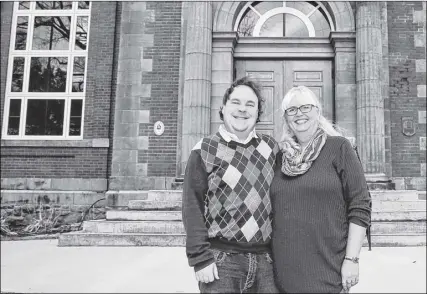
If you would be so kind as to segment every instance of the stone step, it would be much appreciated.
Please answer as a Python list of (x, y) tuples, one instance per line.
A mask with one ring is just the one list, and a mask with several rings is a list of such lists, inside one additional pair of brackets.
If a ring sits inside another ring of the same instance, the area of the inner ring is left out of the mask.
[(396, 222), (372, 222), (371, 229), (371, 235), (398, 234), (407, 233), (420, 234), (426, 234), (426, 221), (404, 221), (400, 222), (398, 221)]
[(78, 231), (80, 232), (72, 232), (59, 235), (58, 246), (62, 247), (69, 246), (153, 246), (168, 247), (185, 246), (185, 241), (186, 237), (185, 234), (133, 234), (131, 233), (127, 234), (91, 233), (84, 232)]
[(371, 190), (370, 192), (373, 200), (388, 200), (392, 201), (401, 200), (419, 200), (418, 192), (415, 190), (377, 190), (373, 191)]
[(426, 201), (424, 200), (373, 200), (372, 203), (372, 211), (409, 211), (420, 210), (418, 211), (426, 210)]
[(426, 210), (399, 211), (392, 210), (388, 211), (373, 211), (371, 215), (371, 221), (425, 221), (426, 219)]
[[(426, 200), (380, 200), (374, 199), (372, 202), (372, 207), (373, 211), (387, 211), (394, 210), (398, 211), (417, 210), (426, 210)], [(156, 200), (130, 200), (128, 206), (129, 210), (181, 210), (182, 206), (182, 201), (176, 200), (164, 200), (160, 201)]]
[(123, 207), (127, 208), (130, 201), (137, 200), (165, 201), (181, 201), (182, 196), (182, 191), (180, 190), (137, 190), (133, 191), (110, 191), (106, 192), (107, 204), (110, 207)]
[[(153, 211), (127, 210), (111, 210), (106, 212), (106, 220), (113, 220), (136, 221), (151, 220), (179, 221), (183, 220), (181, 211)], [(372, 221), (415, 221), (426, 220), (426, 210), (398, 211), (391, 210), (389, 211), (373, 211), (371, 217)]]
[[(83, 231), (93, 233), (145, 233), (168, 234), (185, 233), (184, 227), (182, 221), (116, 221), (94, 220), (92, 221), (85, 221), (83, 224)], [(403, 221), (401, 222), (373, 222), (371, 228), (371, 234), (400, 234), (404, 233), (425, 234), (426, 232), (426, 221)]]
[(83, 224), (83, 231), (91, 233), (144, 233), (167, 234), (184, 234), (185, 232), (183, 224), (181, 221), (115, 221), (97, 220), (92, 221), (85, 221)]
[(129, 203), (128, 208), (131, 210), (181, 210), (182, 206), (182, 201), (167, 200), (163, 201), (153, 200), (130, 200)]
[[(79, 232), (64, 233), (59, 236), (58, 246), (141, 246), (159, 246), (163, 247), (174, 246), (185, 246), (185, 234), (127, 234), (91, 233), (79, 231)], [(397, 246), (401, 247), (408, 246), (426, 246), (426, 241), (425, 234), (391, 234), (387, 235), (384, 234), (380, 235), (372, 235), (372, 247), (392, 247)], [(363, 246), (369, 246), (366, 237)]]
[[(405, 234), (387, 234), (371, 235), (372, 247), (396, 247), (417, 246), (426, 246), (426, 234), (411, 234), (409, 233)], [(366, 237), (363, 244), (364, 248), (369, 245)]]
[(170, 221), (182, 221), (182, 215), (181, 211), (146, 211), (130, 210), (126, 211), (116, 210), (111, 210), (106, 212), (106, 220), (113, 220), (120, 221), (118, 220), (129, 221), (155, 221), (159, 220)]

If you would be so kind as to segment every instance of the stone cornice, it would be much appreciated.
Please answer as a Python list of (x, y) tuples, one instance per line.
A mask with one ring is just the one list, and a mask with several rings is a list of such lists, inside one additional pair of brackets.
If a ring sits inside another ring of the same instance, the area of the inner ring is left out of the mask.
[(355, 52), (356, 42), (356, 33), (354, 32), (331, 32), (329, 38), (330, 41), (336, 53), (337, 52), (341, 51), (350, 52)]
[(94, 139), (72, 140), (9, 140), (1, 139), (1, 147), (62, 147), (85, 148), (109, 148), (109, 138), (96, 138)]
[(237, 32), (213, 32), (212, 35), (212, 46), (214, 50), (217, 49), (230, 50), (233, 52), (239, 38)]

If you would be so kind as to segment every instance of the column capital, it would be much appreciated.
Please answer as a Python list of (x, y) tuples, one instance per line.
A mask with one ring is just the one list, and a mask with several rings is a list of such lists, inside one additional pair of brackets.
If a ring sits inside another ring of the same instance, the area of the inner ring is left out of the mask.
[(329, 36), (329, 39), (333, 47), (335, 52), (355, 52), (356, 50), (356, 33), (354, 32), (331, 32)]
[(233, 53), (238, 40), (238, 36), (237, 32), (213, 32), (212, 35), (212, 43), (213, 51), (230, 51)]

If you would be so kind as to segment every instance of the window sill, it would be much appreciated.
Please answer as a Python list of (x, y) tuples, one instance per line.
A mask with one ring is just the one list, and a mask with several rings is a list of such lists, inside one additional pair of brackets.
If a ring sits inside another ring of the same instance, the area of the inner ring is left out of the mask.
[(87, 139), (71, 141), (72, 140), (9, 140), (1, 139), (1, 147), (64, 147), (87, 148), (109, 148), (109, 138), (96, 138), (94, 139)]

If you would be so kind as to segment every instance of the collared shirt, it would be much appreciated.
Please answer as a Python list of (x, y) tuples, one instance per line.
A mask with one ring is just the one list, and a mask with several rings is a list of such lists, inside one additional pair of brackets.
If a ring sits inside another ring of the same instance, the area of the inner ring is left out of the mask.
[(226, 142), (230, 142), (232, 140), (239, 143), (243, 144), (247, 144), (248, 142), (254, 138), (258, 138), (257, 134), (256, 133), (255, 128), (249, 133), (248, 137), (244, 140), (240, 140), (235, 134), (228, 132), (223, 124), (219, 126), (219, 132), (220, 134)]

